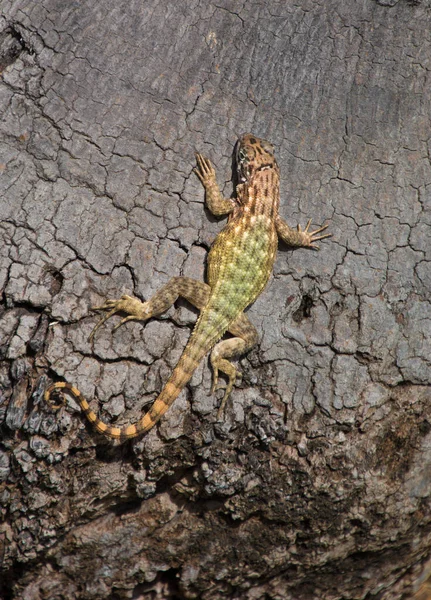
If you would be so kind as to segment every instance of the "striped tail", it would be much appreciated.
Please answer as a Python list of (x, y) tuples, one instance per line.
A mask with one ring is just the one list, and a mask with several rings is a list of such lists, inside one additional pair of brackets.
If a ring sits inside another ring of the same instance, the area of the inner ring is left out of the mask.
[(192, 335), (178, 363), (166, 384), (148, 412), (137, 422), (120, 428), (111, 426), (102, 421), (90, 407), (87, 401), (78, 389), (73, 385), (63, 382), (54, 383), (45, 391), (44, 400), (54, 409), (60, 408), (64, 403), (64, 398), (60, 404), (55, 404), (50, 398), (51, 394), (57, 390), (67, 390), (76, 400), (87, 418), (96, 430), (110, 438), (123, 441), (137, 436), (151, 429), (160, 419), (173, 403), (190, 379), (199, 363), (214, 343), (214, 340), (201, 340), (200, 344), (196, 343), (196, 338)]

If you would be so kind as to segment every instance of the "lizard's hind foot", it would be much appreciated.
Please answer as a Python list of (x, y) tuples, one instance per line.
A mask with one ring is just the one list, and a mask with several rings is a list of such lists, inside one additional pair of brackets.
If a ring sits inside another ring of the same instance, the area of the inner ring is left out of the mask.
[(88, 340), (92, 341), (97, 330), (112, 316), (117, 313), (125, 313), (129, 315), (123, 318), (115, 327), (114, 331), (126, 322), (133, 320), (144, 320), (150, 318), (152, 315), (147, 311), (148, 303), (144, 302), (144, 303), (137, 299), (124, 294), (119, 300), (106, 300), (102, 306), (92, 307), (92, 310), (97, 311), (108, 311), (98, 322), (90, 334)]
[(212, 392), (216, 391), (219, 370), (228, 376), (228, 383), (226, 387), (224, 396), (217, 414), (217, 419), (219, 420), (225, 408), (227, 401), (235, 383), (236, 379), (242, 377), (242, 373), (227, 359), (243, 354), (250, 350), (257, 343), (257, 331), (244, 313), (241, 313), (229, 327), (229, 332), (236, 337), (224, 340), (218, 343), (213, 349), (211, 355), (211, 363), (213, 370), (213, 381)]
[[(236, 380), (242, 378), (242, 373), (236, 369), (232, 364), (227, 361), (223, 361), (232, 367), (234, 373), (229, 375), (228, 383), (225, 388), (225, 392), (221, 403), (219, 408), (217, 412), (217, 421), (220, 421), (224, 413), (225, 408), (227, 401), (229, 398)], [(217, 388), (216, 381), (213, 384), (211, 392), (214, 392), (219, 389), (223, 389), (223, 385)], [(222, 371), (226, 373), (226, 369), (221, 369)]]
[(219, 357), (214, 350), (211, 356), (211, 362), (213, 369), (213, 382), (210, 394), (214, 393), (219, 389), (223, 389), (223, 385), (217, 387), (219, 375), (219, 370), (228, 376), (228, 381), (222, 401), (217, 413), (217, 420), (220, 420), (224, 412), (225, 407), (234, 385), (237, 378), (242, 378), (242, 373), (236, 369), (234, 365), (226, 359)]

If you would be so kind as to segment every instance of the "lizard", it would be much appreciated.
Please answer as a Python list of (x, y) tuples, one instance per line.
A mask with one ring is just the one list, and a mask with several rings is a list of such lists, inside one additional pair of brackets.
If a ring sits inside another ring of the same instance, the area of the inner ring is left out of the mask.
[[(197, 165), (194, 172), (204, 186), (206, 206), (214, 216), (229, 216), (227, 223), (214, 240), (207, 258), (207, 283), (183, 276), (174, 277), (146, 302), (125, 294), (119, 300), (106, 300), (104, 305), (92, 308), (104, 314), (91, 332), (89, 340), (93, 340), (95, 333), (109, 318), (118, 313), (125, 315), (114, 329), (131, 320), (145, 321), (166, 311), (181, 295), (201, 312), (187, 344), (169, 379), (149, 410), (137, 422), (120, 427), (109, 426), (97, 416), (79, 390), (67, 382), (56, 382), (46, 390), (44, 399), (55, 410), (65, 403), (60, 390), (66, 390), (75, 398), (87, 418), (97, 431), (112, 439), (123, 440), (135, 437), (151, 429), (166, 412), (189, 381), (198, 365), (211, 349), (210, 361), (213, 371), (212, 394), (216, 391), (220, 371), (229, 379), (216, 418), (222, 414), (239, 372), (229, 359), (247, 352), (258, 342), (258, 332), (243, 311), (263, 292), (273, 270), (279, 238), (289, 246), (320, 249), (315, 243), (333, 235), (322, 231), (327, 230), (328, 224), (310, 232), (311, 218), (303, 230), (300, 225), (293, 229), (279, 216), (280, 190), (280, 175), (272, 144), (249, 133), (241, 136), (236, 144), (235, 155), (237, 174), (236, 195), (232, 198), (224, 198), (218, 185), (215, 170), (210, 160), (200, 154), (196, 154)], [(62, 403), (56, 404), (49, 398), (53, 392), (61, 395)], [(227, 331), (234, 337), (220, 340)]]

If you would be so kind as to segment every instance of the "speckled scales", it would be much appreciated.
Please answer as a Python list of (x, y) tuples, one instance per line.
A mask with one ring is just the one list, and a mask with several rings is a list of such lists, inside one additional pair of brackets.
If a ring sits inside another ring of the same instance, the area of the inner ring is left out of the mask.
[[(218, 415), (222, 413), (238, 373), (235, 367), (228, 359), (246, 352), (257, 343), (257, 332), (244, 313), (244, 309), (256, 299), (265, 287), (272, 272), (279, 237), (290, 245), (317, 248), (313, 243), (330, 235), (319, 235), (327, 226), (309, 233), (310, 220), (303, 231), (299, 226), (293, 230), (278, 216), (279, 202), (279, 171), (271, 143), (250, 134), (243, 134), (236, 145), (236, 157), (238, 181), (235, 200), (223, 198), (218, 187), (214, 169), (209, 160), (198, 154), (195, 172), (205, 187), (207, 207), (216, 215), (229, 215), (229, 222), (216, 238), (208, 256), (208, 284), (183, 277), (174, 277), (146, 303), (125, 295), (119, 300), (109, 300), (95, 310), (107, 311), (93, 331), (90, 338), (106, 320), (117, 313), (126, 313), (119, 325), (129, 320), (145, 320), (166, 311), (180, 295), (202, 311), (187, 345), (171, 376), (151, 408), (138, 422), (121, 428), (110, 426), (97, 417), (77, 388), (63, 382), (53, 384), (45, 393), (45, 400), (55, 407), (49, 399), (53, 391), (66, 390), (76, 398), (84, 413), (95, 429), (109, 437), (121, 440), (134, 437), (151, 429), (168, 409), (188, 382), (200, 361), (212, 348), (211, 359), (214, 375), (212, 391), (216, 389), (219, 371), (227, 374), (228, 382)], [(228, 330), (234, 337), (218, 342)]]

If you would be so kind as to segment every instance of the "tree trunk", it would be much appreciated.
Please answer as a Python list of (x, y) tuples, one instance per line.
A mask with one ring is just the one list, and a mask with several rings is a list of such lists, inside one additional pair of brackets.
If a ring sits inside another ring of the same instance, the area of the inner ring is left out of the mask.
[[(3, 291), (0, 327), (0, 505), (4, 521), (0, 528), (0, 594), (5, 599), (179, 599), (314, 600), (427, 598), (426, 574), (431, 568), (431, 422), (430, 383), (431, 320), (430, 7), (429, 0), (266, 1), (199, 3), (182, 0), (111, 1), (16, 0), (4, 3), (0, 39), (1, 166), (0, 284)], [(320, 253), (280, 246), (273, 279), (247, 314), (261, 336), (258, 346), (238, 362), (244, 377), (233, 390), (222, 422), (215, 419), (222, 392), (209, 396), (212, 375), (206, 360), (158, 426), (139, 439), (118, 445), (93, 432), (73, 401), (55, 413), (44, 403), (43, 392), (52, 381), (67, 381), (77, 386), (110, 424), (137, 420), (161, 389), (184, 348), (197, 313), (181, 300), (162, 317), (146, 323), (132, 322), (113, 332), (118, 316), (107, 321), (91, 343), (86, 340), (98, 317), (89, 309), (125, 293), (146, 299), (172, 277), (181, 274), (203, 280), (206, 252), (223, 223), (205, 211), (203, 188), (193, 173), (195, 150), (212, 159), (226, 196), (231, 194), (232, 150), (237, 137), (248, 130), (273, 142), (281, 171), (281, 215), (290, 225), (327, 222), (334, 237), (320, 243)]]

